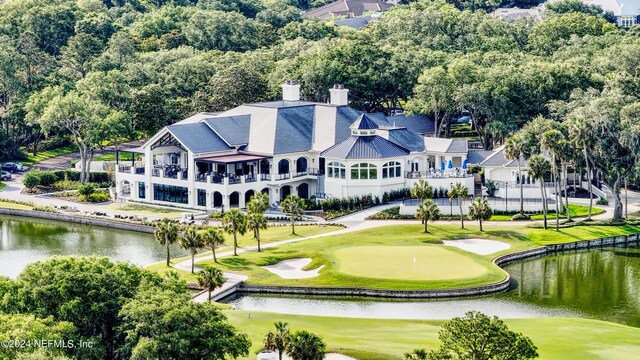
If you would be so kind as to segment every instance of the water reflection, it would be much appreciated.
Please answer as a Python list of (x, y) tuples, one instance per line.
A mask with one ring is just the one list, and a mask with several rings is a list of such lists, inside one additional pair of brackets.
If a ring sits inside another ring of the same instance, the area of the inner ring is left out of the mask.
[[(27, 264), (48, 258), (55, 255), (89, 255), (106, 256), (115, 261), (126, 261), (140, 265), (146, 265), (163, 260), (166, 255), (163, 247), (154, 240), (152, 235), (95, 226), (57, 222), (45, 220), (3, 216), (0, 220), (0, 276), (16, 277)], [(171, 255), (184, 256), (185, 252), (174, 247)]]

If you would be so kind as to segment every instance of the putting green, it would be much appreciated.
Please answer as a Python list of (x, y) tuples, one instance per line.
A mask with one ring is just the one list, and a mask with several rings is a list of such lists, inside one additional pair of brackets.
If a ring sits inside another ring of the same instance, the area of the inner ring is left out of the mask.
[(350, 247), (337, 250), (334, 254), (339, 261), (338, 271), (345, 274), (362, 277), (389, 279), (416, 280), (449, 280), (473, 278), (481, 276), (487, 273), (488, 269), (471, 258), (440, 246), (430, 245), (422, 246), (366, 246)]

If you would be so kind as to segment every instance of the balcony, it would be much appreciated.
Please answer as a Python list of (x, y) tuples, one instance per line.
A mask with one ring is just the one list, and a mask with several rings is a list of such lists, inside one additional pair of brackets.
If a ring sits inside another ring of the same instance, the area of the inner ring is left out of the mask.
[(473, 177), (473, 174), (465, 172), (466, 170), (452, 170), (448, 171), (435, 171), (431, 172), (425, 171), (405, 171), (405, 178), (410, 179), (425, 179), (448, 178), (464, 178)]
[(188, 180), (188, 169), (179, 167), (175, 165), (167, 165), (165, 166), (157, 166), (152, 169), (152, 176), (157, 177), (161, 177), (171, 179)]

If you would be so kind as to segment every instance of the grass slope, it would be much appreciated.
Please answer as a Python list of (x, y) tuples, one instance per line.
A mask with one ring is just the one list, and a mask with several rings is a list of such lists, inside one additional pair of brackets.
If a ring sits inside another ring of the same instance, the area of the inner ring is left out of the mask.
[(134, 215), (143, 216), (152, 216), (173, 218), (182, 216), (182, 214), (187, 213), (195, 213), (192, 211), (178, 208), (162, 207), (150, 206), (138, 204), (128, 203), (126, 204), (111, 204), (104, 207), (106, 209), (127, 213)]
[(7, 185), (6, 183), (2, 182), (0, 182), (0, 191), (4, 190), (4, 189)]
[[(355, 357), (361, 360), (383, 360), (401, 359), (404, 353), (420, 347), (431, 349), (439, 347), (438, 332), (443, 321), (362, 319), (288, 315), (260, 312), (233, 311), (223, 312), (235, 326), (248, 334), (252, 342), (252, 353), (244, 359), (255, 359), (255, 352), (260, 350), (264, 334), (273, 328), (273, 323), (277, 321), (287, 321), (292, 330), (304, 329), (322, 335), (328, 346), (328, 351), (341, 353)], [(509, 328), (530, 337), (537, 347), (541, 360), (600, 360), (624, 360), (636, 358), (640, 351), (640, 329), (623, 325), (596, 320), (567, 318), (536, 318), (534, 319), (509, 319), (505, 320)]]
[(0, 208), (10, 209), (17, 210), (31, 210), (34, 209), (30, 206), (21, 204), (17, 204), (9, 202), (6, 202), (0, 201)]
[(16, 162), (21, 163), (25, 165), (31, 165), (54, 157), (68, 154), (78, 152), (78, 149), (76, 145), (71, 144), (63, 147), (45, 151), (39, 151), (36, 156), (29, 152), (25, 152), (25, 158), (10, 160), (5, 162)]

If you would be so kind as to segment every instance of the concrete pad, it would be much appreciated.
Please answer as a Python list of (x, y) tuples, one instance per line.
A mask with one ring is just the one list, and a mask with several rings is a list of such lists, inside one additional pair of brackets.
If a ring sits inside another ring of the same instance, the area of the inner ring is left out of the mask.
[(285, 279), (301, 279), (317, 277), (319, 275), (319, 271), (324, 267), (324, 265), (312, 270), (301, 270), (306, 266), (311, 263), (312, 259), (310, 258), (296, 258), (292, 259), (284, 260), (276, 264), (261, 267)]
[(466, 251), (481, 255), (487, 255), (498, 252), (504, 250), (509, 249), (510, 245), (503, 242), (493, 240), (481, 239), (462, 239), (458, 240), (443, 240), (444, 245), (448, 246), (452, 246), (460, 249)]

